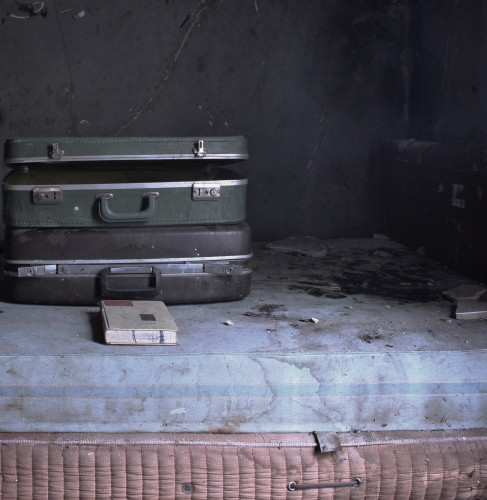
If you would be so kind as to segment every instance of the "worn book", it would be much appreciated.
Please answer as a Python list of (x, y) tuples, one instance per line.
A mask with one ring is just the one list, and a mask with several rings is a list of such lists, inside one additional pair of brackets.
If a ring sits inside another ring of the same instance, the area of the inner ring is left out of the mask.
[(177, 334), (178, 329), (165, 304), (160, 301), (105, 300), (100, 302), (100, 308), (106, 344), (146, 345), (178, 345)]

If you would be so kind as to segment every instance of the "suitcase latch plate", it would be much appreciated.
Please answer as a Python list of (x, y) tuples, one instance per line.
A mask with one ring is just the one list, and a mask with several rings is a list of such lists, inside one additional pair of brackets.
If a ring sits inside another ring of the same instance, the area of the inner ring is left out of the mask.
[(48, 154), (49, 158), (55, 160), (59, 160), (63, 158), (64, 152), (61, 148), (59, 143), (53, 143), (48, 146)]
[(34, 277), (48, 275), (52, 275), (56, 274), (57, 270), (57, 265), (47, 265), (43, 266), (38, 266), (18, 267), (18, 277)]
[(210, 200), (218, 200), (220, 197), (221, 189), (219, 184), (202, 182), (195, 182), (192, 187), (192, 199), (197, 201)]
[(196, 143), (195, 144), (193, 150), (193, 154), (197, 157), (205, 157), (207, 152), (207, 151), (205, 147), (204, 142), (203, 140), (200, 140)]
[(63, 196), (62, 195), (62, 188), (53, 186), (51, 187), (37, 187), (33, 188), (33, 203), (36, 205), (58, 205), (62, 203)]

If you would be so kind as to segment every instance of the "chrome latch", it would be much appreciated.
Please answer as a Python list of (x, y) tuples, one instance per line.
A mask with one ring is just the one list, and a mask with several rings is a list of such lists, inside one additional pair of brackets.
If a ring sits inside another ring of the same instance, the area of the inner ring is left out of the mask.
[(33, 188), (33, 203), (36, 205), (58, 205), (62, 203), (63, 196), (62, 195), (62, 188), (60, 187), (50, 186), (52, 187), (37, 187)]
[(52, 143), (52, 144), (48, 146), (48, 154), (49, 158), (55, 160), (59, 160), (63, 157), (64, 153), (64, 152), (60, 147), (59, 143)]
[(239, 275), (244, 274), (244, 270), (243, 266), (238, 264), (222, 263), (217, 262), (213, 263), (209, 262), (210, 263), (205, 263), (204, 267), (204, 271), (209, 274), (228, 275)]
[(204, 146), (204, 142), (203, 140), (199, 140), (195, 145), (194, 149), (193, 147), (193, 152), (195, 156), (200, 157), (205, 157), (207, 152)]
[(57, 265), (47, 265), (43, 266), (39, 266), (19, 267), (17, 271), (18, 273), (18, 277), (33, 277), (47, 275), (52, 275), (56, 274), (57, 269)]
[(216, 200), (220, 198), (220, 194), (221, 190), (219, 184), (200, 182), (195, 182), (192, 187), (192, 200)]

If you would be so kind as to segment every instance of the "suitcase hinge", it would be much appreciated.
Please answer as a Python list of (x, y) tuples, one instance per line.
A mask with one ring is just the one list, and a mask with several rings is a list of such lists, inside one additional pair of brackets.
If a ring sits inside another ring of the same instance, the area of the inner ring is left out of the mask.
[(19, 267), (17, 271), (18, 271), (18, 277), (33, 277), (47, 275), (51, 275), (56, 274), (57, 270), (57, 265), (46, 265), (44, 266), (39, 266)]
[(195, 156), (200, 157), (205, 157), (207, 152), (204, 146), (204, 142), (203, 140), (199, 140), (195, 145), (194, 149), (193, 147), (193, 152)]
[(208, 200), (216, 200), (220, 198), (220, 194), (221, 190), (219, 184), (200, 182), (195, 182), (192, 187), (192, 199), (197, 201)]
[(60, 147), (59, 143), (52, 143), (52, 144), (48, 146), (48, 154), (49, 158), (55, 160), (59, 160), (63, 157), (64, 153), (64, 152)]

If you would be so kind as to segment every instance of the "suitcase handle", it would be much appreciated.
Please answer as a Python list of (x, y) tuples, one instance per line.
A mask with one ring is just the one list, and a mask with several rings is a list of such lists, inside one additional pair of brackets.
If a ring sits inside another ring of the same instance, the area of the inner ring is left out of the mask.
[(106, 298), (129, 298), (135, 300), (146, 298), (154, 297), (160, 294), (161, 290), (161, 272), (157, 267), (153, 267), (150, 273), (154, 278), (154, 287), (136, 288), (111, 288), (108, 283), (109, 277), (113, 275), (121, 276), (129, 276), (134, 273), (127, 272), (123, 273), (117, 272), (118, 273), (113, 273), (110, 268), (104, 269), (101, 273), (100, 279), (101, 297)]
[(156, 199), (160, 194), (157, 192), (147, 192), (141, 196), (148, 199), (148, 204), (146, 208), (137, 212), (125, 212), (127, 213), (120, 212), (118, 213), (113, 211), (109, 206), (109, 200), (113, 197), (113, 193), (101, 193), (96, 196), (96, 199), (99, 200), (99, 212), (101, 219), (107, 222), (116, 221), (130, 221), (137, 220), (135, 221), (148, 220), (154, 216), (156, 209)]

